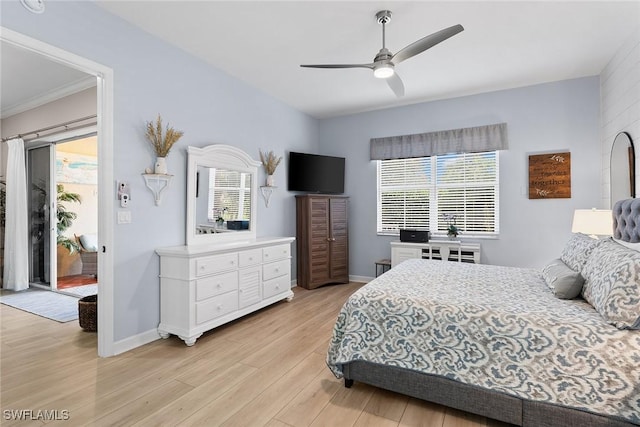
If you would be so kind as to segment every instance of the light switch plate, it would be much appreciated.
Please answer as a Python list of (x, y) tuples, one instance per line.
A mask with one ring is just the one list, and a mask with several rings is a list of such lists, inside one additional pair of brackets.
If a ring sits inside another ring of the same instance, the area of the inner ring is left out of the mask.
[(132, 222), (131, 211), (125, 210), (121, 210), (117, 212), (117, 223), (120, 224), (128, 224)]

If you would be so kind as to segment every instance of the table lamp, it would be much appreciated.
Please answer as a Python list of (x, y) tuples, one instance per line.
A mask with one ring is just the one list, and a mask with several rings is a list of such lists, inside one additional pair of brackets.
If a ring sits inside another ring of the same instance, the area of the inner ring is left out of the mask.
[(573, 233), (581, 233), (586, 234), (593, 238), (597, 239), (597, 236), (612, 236), (613, 227), (612, 210), (601, 210), (593, 208), (595, 209), (578, 209), (574, 211), (572, 230)]

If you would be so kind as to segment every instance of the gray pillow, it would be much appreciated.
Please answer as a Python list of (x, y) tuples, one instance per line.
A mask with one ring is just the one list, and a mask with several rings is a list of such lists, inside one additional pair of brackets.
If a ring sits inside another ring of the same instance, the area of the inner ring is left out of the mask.
[(578, 296), (581, 292), (584, 283), (584, 279), (580, 273), (575, 271), (570, 268), (560, 259), (556, 259), (543, 268), (542, 275), (546, 283), (552, 290), (555, 296), (561, 299), (572, 299)]

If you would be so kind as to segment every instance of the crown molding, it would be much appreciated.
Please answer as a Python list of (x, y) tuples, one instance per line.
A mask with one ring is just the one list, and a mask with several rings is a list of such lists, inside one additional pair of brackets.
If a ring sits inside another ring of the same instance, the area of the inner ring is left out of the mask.
[(0, 119), (5, 119), (12, 116), (38, 107), (65, 97), (96, 86), (97, 84), (95, 76), (88, 76), (88, 77), (73, 83), (55, 88), (37, 96), (26, 100), (17, 104), (12, 105), (0, 111)]

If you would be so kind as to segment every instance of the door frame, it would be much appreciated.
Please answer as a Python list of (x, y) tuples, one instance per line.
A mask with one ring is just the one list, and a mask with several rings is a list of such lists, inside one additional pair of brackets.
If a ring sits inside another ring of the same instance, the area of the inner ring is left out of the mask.
[(114, 225), (114, 200), (112, 190), (114, 180), (113, 159), (114, 74), (111, 68), (4, 27), (0, 26), (0, 39), (16, 46), (42, 55), (51, 60), (94, 76), (97, 80), (97, 116), (98, 160), (98, 235), (99, 239), (98, 264), (99, 289), (98, 308), (98, 356), (103, 357), (115, 355), (114, 330), (114, 259), (113, 255)]

